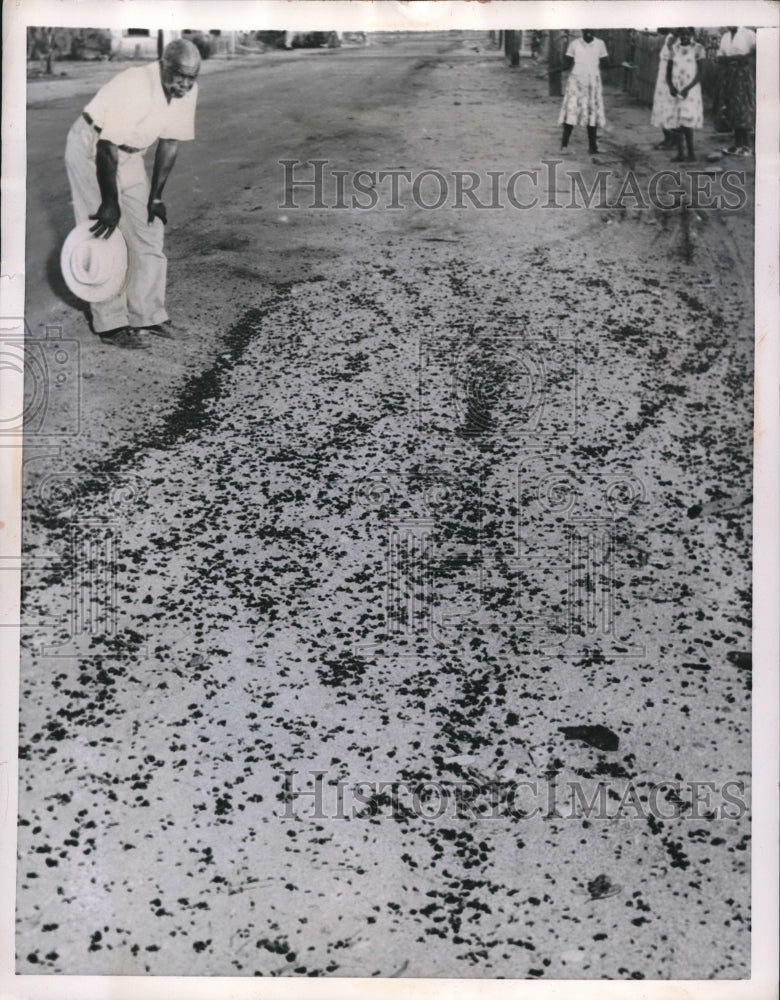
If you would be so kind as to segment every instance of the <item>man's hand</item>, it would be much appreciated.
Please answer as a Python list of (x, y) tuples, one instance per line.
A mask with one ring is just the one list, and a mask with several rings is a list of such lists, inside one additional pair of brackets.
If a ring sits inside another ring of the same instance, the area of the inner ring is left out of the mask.
[(90, 227), (90, 231), (97, 239), (103, 237), (107, 239), (110, 237), (117, 226), (121, 216), (121, 212), (118, 202), (111, 201), (107, 202), (103, 201), (95, 214), (89, 216), (89, 220), (96, 220), (95, 225)]
[(148, 205), (148, 223), (151, 224), (155, 218), (160, 218), (163, 224), (167, 224), (167, 211), (160, 198), (167, 179), (175, 162), (177, 156), (178, 140), (160, 138), (156, 149)]
[(155, 218), (158, 218), (162, 221), (163, 225), (167, 225), (167, 209), (163, 202), (158, 199), (150, 199), (148, 203), (148, 223), (151, 224)]

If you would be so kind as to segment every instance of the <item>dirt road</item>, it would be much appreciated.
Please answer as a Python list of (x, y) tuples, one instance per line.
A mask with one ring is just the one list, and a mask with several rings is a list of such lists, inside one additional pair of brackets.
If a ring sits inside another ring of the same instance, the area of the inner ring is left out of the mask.
[[(632, 164), (644, 184), (657, 166), (645, 114), (611, 93), (600, 163), (576, 154), (555, 168), (557, 104), (532, 66), (512, 73), (481, 36), (400, 37), (366, 49), (226, 72), (203, 81), (196, 142), (183, 152), (169, 187), (169, 311), (191, 331), (187, 340), (126, 354), (97, 343), (56, 276), (56, 250), (71, 224), (61, 157), (65, 133), (84, 101), (74, 96), (29, 110), (28, 318), (33, 334), (52, 326), (78, 345), (81, 423), (61, 394), (51, 403), (72, 433), (31, 437), (26, 471), (27, 641), (23, 651), (18, 964), (23, 972), (559, 978), (741, 978), (749, 968), (749, 794), (723, 784), (750, 780), (751, 203), (739, 211), (569, 208), (573, 170), (590, 186), (602, 168), (614, 194)], [(518, 209), (501, 187), (501, 208), (479, 208), (455, 188), (480, 178), (483, 203), (493, 174), (538, 170), (520, 190), (538, 205)], [(340, 208), (361, 169), (363, 208)], [(314, 207), (310, 181), (321, 160), (325, 207)]]

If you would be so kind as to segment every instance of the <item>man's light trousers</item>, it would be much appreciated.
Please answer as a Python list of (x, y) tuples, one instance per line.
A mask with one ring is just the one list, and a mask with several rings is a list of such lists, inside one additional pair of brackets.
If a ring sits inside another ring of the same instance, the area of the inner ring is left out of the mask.
[[(141, 153), (127, 153), (120, 150), (118, 154), (117, 184), (121, 216), (118, 227), (126, 242), (128, 250), (128, 273), (124, 288), (114, 297), (105, 302), (91, 304), (92, 319), (95, 332), (100, 333), (128, 325), (135, 327), (155, 325), (166, 321), (165, 299), (167, 260), (163, 252), (164, 226), (159, 218), (148, 224), (148, 204), (150, 185)], [(99, 135), (83, 118), (79, 118), (70, 129), (66, 142), (65, 163), (71, 189), (75, 220), (78, 225), (96, 212), (102, 201), (97, 179), (95, 158)]]

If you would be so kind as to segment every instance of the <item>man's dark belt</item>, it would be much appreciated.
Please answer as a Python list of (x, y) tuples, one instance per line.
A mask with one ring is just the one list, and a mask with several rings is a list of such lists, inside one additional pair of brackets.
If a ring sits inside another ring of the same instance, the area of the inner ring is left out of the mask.
[[(85, 111), (82, 112), (83, 119), (99, 134), (102, 132), (102, 128), (94, 123), (94, 121), (90, 115)], [(139, 148), (132, 147), (124, 144), (120, 144), (116, 147), (121, 151), (132, 154), (141, 152), (143, 151)]]

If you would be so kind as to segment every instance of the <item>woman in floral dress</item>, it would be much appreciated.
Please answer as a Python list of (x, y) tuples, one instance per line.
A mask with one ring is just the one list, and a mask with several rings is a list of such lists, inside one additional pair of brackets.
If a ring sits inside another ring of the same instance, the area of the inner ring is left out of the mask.
[(670, 120), (676, 132), (678, 154), (672, 162), (695, 161), (693, 133), (695, 128), (701, 128), (703, 124), (703, 106), (700, 82), (700, 64), (706, 55), (702, 45), (695, 41), (693, 28), (681, 28), (678, 32), (678, 36), (671, 49), (671, 55), (667, 63), (667, 81), (671, 95), (675, 100), (675, 106)]
[(664, 42), (659, 53), (659, 64), (651, 116), (651, 125), (661, 128), (663, 133), (663, 140), (654, 147), (658, 149), (671, 149), (676, 147), (673, 123), (675, 100), (671, 95), (667, 81), (667, 65), (671, 55), (671, 49), (676, 37), (676, 32), (670, 29), (662, 28), (657, 31), (665, 36)]
[(598, 153), (597, 138), (597, 127), (605, 125), (605, 119), (601, 75), (600, 70), (607, 67), (609, 62), (607, 49), (602, 39), (595, 37), (593, 29), (584, 29), (581, 38), (574, 39), (568, 46), (564, 62), (564, 70), (571, 70), (568, 80), (558, 121), (563, 127), (561, 149), (566, 150), (574, 125), (586, 125), (590, 154)]

